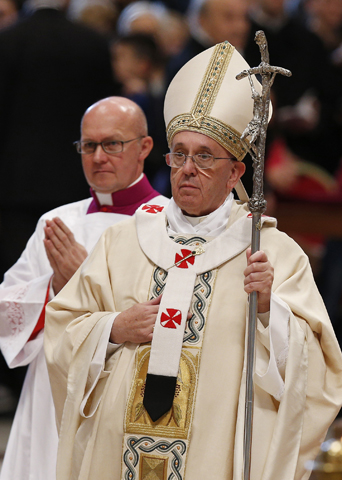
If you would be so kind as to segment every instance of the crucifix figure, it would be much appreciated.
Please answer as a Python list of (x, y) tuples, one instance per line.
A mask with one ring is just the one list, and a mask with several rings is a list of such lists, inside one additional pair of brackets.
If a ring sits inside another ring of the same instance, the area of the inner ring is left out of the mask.
[[(288, 70), (281, 67), (273, 66), (269, 65), (269, 56), (266, 37), (263, 31), (256, 31), (255, 40), (259, 47), (261, 55), (261, 62), (259, 66), (241, 72), (236, 78), (239, 80), (247, 76), (249, 80), (252, 92), (252, 97), (254, 101), (253, 118), (249, 123), (241, 136), (241, 140), (249, 136), (251, 137), (249, 142), (254, 152), (256, 147), (255, 147), (254, 143), (267, 128), (268, 118), (265, 118), (265, 110), (266, 104), (269, 104), (270, 95), (270, 91), (277, 73), (287, 76), (291, 76), (291, 72)], [(262, 79), (262, 94), (258, 93), (254, 85), (252, 77), (253, 73), (255, 75), (260, 75)]]
[[(249, 137), (249, 144), (248, 148), (252, 158), (254, 167), (253, 184), (253, 194), (249, 204), (251, 212), (256, 209), (263, 213), (266, 207), (266, 203), (263, 198), (263, 177), (266, 135), (269, 115), (270, 91), (277, 73), (290, 77), (292, 75), (290, 71), (281, 67), (273, 66), (269, 65), (269, 55), (266, 37), (263, 31), (260, 30), (255, 33), (255, 41), (259, 47), (261, 55), (261, 62), (259, 66), (244, 70), (235, 77), (239, 80), (248, 76), (252, 92), (252, 97), (254, 101), (253, 113), (253, 117), (241, 135), (241, 139), (243, 140)], [(262, 93), (257, 92), (254, 85), (252, 75), (261, 75)]]

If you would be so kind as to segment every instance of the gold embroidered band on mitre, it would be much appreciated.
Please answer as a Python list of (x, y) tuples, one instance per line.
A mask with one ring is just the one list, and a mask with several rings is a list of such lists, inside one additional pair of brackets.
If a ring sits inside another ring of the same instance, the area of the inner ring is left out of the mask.
[(240, 161), (244, 158), (248, 151), (247, 142), (240, 139), (242, 133), (238, 132), (231, 126), (210, 115), (212, 109), (235, 48), (227, 42), (217, 44), (215, 48), (202, 80), (199, 90), (189, 113), (183, 113), (178, 115), (171, 120), (167, 127), (167, 137), (169, 147), (175, 134), (181, 131), (187, 130), (205, 134), (219, 143), (224, 148), (231, 152)]
[[(212, 295), (217, 269), (197, 276), (191, 304), (192, 317), (188, 322), (185, 331), (175, 394), (172, 409), (156, 422), (152, 422), (143, 405), (144, 390), (151, 348), (150, 344), (142, 344), (137, 350), (135, 361), (135, 371), (126, 409), (124, 429), (123, 451), (121, 479), (126, 480), (167, 480), (172, 474), (177, 478), (185, 480), (185, 471), (196, 393), (203, 337)], [(168, 273), (159, 267), (155, 267), (152, 276), (149, 298), (154, 298), (163, 293), (166, 283)], [(198, 246), (205, 242), (203, 238), (197, 237), (186, 238), (178, 235), (175, 241), (181, 245)]]

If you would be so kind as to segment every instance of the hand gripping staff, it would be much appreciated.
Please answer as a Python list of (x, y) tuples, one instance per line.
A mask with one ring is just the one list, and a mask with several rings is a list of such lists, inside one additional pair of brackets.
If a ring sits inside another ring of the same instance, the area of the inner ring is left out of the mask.
[[(283, 68), (270, 65), (267, 41), (264, 32), (260, 30), (255, 33), (255, 41), (259, 47), (261, 58), (259, 66), (244, 70), (236, 76), (237, 81), (248, 76), (254, 101), (253, 112), (253, 117), (242, 134), (240, 140), (247, 140), (249, 144), (248, 149), (253, 161), (253, 193), (248, 205), (252, 215), (252, 235), (251, 248), (252, 254), (260, 249), (261, 214), (266, 210), (266, 203), (263, 192), (263, 179), (266, 137), (270, 106), (270, 91), (277, 73), (290, 77), (292, 72)], [(251, 292), (249, 300), (249, 310), (247, 340), (246, 392), (245, 401), (244, 440), (243, 450), (244, 454), (244, 463), (243, 480), (249, 480), (250, 476), (253, 412), (253, 379), (255, 355), (255, 347), (256, 325), (258, 302), (257, 292)], [(260, 95), (254, 86), (252, 75), (261, 75), (262, 91)]]

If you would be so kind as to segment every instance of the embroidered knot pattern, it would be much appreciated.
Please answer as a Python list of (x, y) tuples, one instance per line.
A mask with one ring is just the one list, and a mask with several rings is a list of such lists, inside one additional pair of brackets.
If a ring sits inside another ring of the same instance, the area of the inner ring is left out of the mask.
[[(149, 454), (157, 452), (163, 455), (166, 461), (168, 459), (172, 474), (167, 478), (171, 480), (182, 479), (183, 477), (185, 463), (183, 459), (186, 452), (186, 443), (180, 440), (172, 441), (168, 441), (163, 439), (156, 441), (151, 437), (145, 436), (139, 438), (134, 436), (126, 438), (126, 442), (127, 449), (124, 454), (123, 459), (126, 470), (123, 477), (124, 480), (138, 480), (137, 472), (135, 468), (139, 461), (141, 456), (145, 453)], [(139, 477), (139, 480), (147, 480), (151, 478), (158, 480), (164, 480), (164, 476), (145, 476), (143, 478)]]
[(154, 270), (153, 275), (152, 298), (149, 299), (152, 299), (158, 297), (163, 291), (165, 287), (166, 283), (166, 279), (168, 275), (168, 272), (159, 267), (158, 267)]
[(157, 205), (151, 205), (147, 204), (142, 207), (142, 210), (146, 211), (146, 213), (151, 213), (155, 214), (162, 211), (164, 208), (163, 206)]
[(194, 291), (194, 297), (192, 301), (192, 305), (193, 315), (187, 323), (184, 335), (183, 342), (193, 345), (198, 344), (201, 340), (201, 333), (203, 332), (205, 324), (205, 320), (209, 306), (209, 301), (212, 291), (212, 285), (214, 281), (214, 276), (212, 271), (208, 271), (198, 276)]
[(162, 312), (160, 320), (161, 325), (165, 328), (168, 328), (175, 329), (181, 324), (182, 316), (181, 311), (177, 309), (169, 308), (167, 308), (166, 311), (168, 313)]

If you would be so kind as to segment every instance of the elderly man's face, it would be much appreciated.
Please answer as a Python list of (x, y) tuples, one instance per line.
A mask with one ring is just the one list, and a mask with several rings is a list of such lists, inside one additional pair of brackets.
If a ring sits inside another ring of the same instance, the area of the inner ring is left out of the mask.
[[(183, 213), (193, 216), (200, 216), (209, 214), (219, 207), (224, 201), (245, 171), (245, 165), (241, 162), (224, 159), (215, 160), (213, 166), (208, 169), (202, 170), (197, 167), (191, 158), (187, 158), (185, 164), (179, 168), (172, 168), (171, 173), (171, 177), (172, 195), (177, 205), (182, 209)], [(187, 155), (203, 154), (204, 153), (213, 155), (215, 157), (232, 157), (232, 155), (215, 141), (205, 135), (195, 132), (186, 131), (176, 134), (172, 141), (171, 152), (181, 152)]]
[[(107, 154), (99, 144), (93, 154), (82, 154), (82, 162), (84, 173), (88, 183), (96, 192), (103, 193), (112, 193), (124, 189), (136, 180), (143, 171), (144, 160), (152, 147), (152, 140), (150, 136), (144, 138), (135, 140), (129, 143), (124, 144), (123, 152), (112, 155)], [(138, 130), (134, 115), (132, 115), (123, 108), (105, 104), (96, 107), (89, 111), (84, 117), (82, 125), (81, 140), (86, 142), (123, 141), (134, 139), (142, 134)]]

